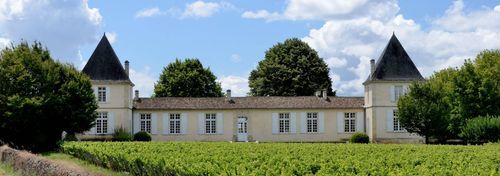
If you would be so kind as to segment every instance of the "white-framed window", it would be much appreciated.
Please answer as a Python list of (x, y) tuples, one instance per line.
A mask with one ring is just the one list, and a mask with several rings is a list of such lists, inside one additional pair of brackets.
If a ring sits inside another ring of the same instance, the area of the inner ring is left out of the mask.
[(205, 133), (208, 134), (215, 134), (217, 132), (216, 127), (216, 113), (206, 113), (205, 116)]
[(106, 102), (107, 100), (106, 92), (108, 91), (106, 87), (98, 87), (97, 98), (98, 98), (98, 102)]
[(290, 131), (290, 113), (279, 113), (279, 133), (289, 133)]
[(394, 86), (394, 92), (395, 100), (397, 101), (399, 98), (400, 97), (404, 94), (403, 86)]
[(315, 113), (307, 113), (306, 124), (307, 122), (307, 132), (311, 132), (313, 133), (318, 132), (318, 113), (314, 112)]
[(150, 133), (151, 133), (151, 114), (149, 113), (143, 113), (145, 114), (140, 114), (140, 131), (144, 131)]
[(344, 113), (344, 132), (355, 132), (356, 130), (356, 113)]
[(98, 116), (96, 120), (96, 134), (107, 134), (108, 132), (108, 112), (98, 112)]
[(396, 131), (402, 131), (404, 130), (397, 115), (397, 110), (394, 110), (393, 113), (393, 130)]
[(179, 113), (175, 114), (170, 114), (169, 117), (169, 133), (172, 134), (180, 134), (181, 132), (181, 114), (177, 114)]

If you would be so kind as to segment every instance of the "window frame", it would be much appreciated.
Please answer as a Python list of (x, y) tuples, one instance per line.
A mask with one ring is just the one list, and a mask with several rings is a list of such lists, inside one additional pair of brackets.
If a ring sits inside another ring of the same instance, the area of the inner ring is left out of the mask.
[(278, 133), (282, 134), (286, 134), (291, 133), (291, 129), (290, 118), (291, 114), (289, 113), (278, 113)]
[(169, 117), (169, 134), (181, 134), (182, 132), (181, 127), (182, 129), (181, 120), (181, 114), (179, 113), (170, 113), (168, 119)]
[(215, 113), (205, 113), (204, 121), (205, 123), (205, 134), (217, 134), (217, 114)]
[(356, 132), (356, 113), (354, 112), (345, 112), (344, 115), (344, 132), (347, 133), (352, 133)]
[(396, 132), (404, 132), (404, 130), (405, 130), (401, 124), (399, 119), (397, 115), (397, 110), (393, 110), (393, 131)]
[(396, 85), (398, 86), (394, 86), (394, 100), (397, 101), (398, 101), (399, 98), (404, 95), (404, 87), (401, 85)]
[(318, 133), (319, 131), (319, 113), (317, 112), (310, 112), (306, 113), (306, 132), (309, 133)]
[(98, 86), (97, 89), (97, 101), (100, 103), (104, 103), (108, 101), (107, 92), (108, 92), (108, 88), (104, 86)]
[(96, 112), (98, 113), (97, 115), (95, 129), (96, 127), (96, 134), (102, 135), (103, 134), (108, 134), (109, 113), (107, 112)]
[(141, 113), (139, 119), (139, 124), (140, 128), (139, 129), (140, 131), (144, 131), (150, 133), (151, 133), (152, 123), (152, 114), (150, 113)]

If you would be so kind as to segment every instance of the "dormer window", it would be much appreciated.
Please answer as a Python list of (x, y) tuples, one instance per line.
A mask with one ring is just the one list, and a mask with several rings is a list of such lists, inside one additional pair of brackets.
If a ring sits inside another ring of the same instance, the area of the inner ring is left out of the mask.
[(97, 99), (98, 97), (98, 102), (107, 102), (107, 97), (106, 92), (108, 91), (106, 87), (98, 87), (98, 92)]

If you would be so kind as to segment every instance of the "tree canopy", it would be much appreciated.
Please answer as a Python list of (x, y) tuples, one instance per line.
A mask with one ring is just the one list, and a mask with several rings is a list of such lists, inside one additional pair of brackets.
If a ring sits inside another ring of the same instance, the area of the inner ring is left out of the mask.
[(18, 45), (5, 48), (0, 54), (0, 142), (16, 148), (30, 150), (36, 152), (52, 150), (58, 147), (57, 143), (61, 138), (63, 130), (71, 134), (87, 131), (92, 127), (97, 116), (95, 112), (97, 105), (89, 78), (70, 65), (62, 64), (52, 59), (48, 50), (39, 43), (35, 43), (30, 46), (27, 42), (23, 42)]
[(222, 91), (220, 84), (216, 82), (216, 76), (211, 72), (209, 68), (204, 68), (201, 62), (197, 59), (187, 59), (183, 61), (176, 58), (176, 61), (167, 65), (160, 76), (158, 81), (155, 85), (154, 92), (154, 97), (219, 97), (223, 96)]
[[(410, 132), (415, 132), (425, 136), (429, 136), (437, 138), (457, 138), (470, 119), (500, 115), (500, 75), (500, 50), (485, 50), (478, 55), (474, 61), (466, 60), (463, 66), (456, 68), (450, 68), (442, 70), (434, 74), (428, 81), (424, 82), (412, 83), (408, 93), (400, 98), (398, 102), (398, 115), (403, 126)], [(441, 126), (430, 126), (425, 124), (430, 122), (447, 127), (444, 133)], [(418, 131), (428, 131), (425, 133)]]
[(296, 38), (288, 39), (283, 43), (279, 43), (266, 51), (264, 60), (260, 61), (256, 69), (251, 72), (249, 79), (250, 95), (257, 96), (313, 96), (315, 91), (326, 89), (329, 96), (330, 95), (336, 95), (332, 90), (331, 85), (332, 83), (329, 77), (329, 69), (326, 63), (320, 58), (315, 50), (308, 46), (308, 44)]

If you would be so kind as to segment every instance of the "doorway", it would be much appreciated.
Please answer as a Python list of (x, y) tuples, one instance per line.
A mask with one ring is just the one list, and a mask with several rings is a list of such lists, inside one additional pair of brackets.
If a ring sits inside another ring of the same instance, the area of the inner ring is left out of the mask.
[(247, 131), (248, 127), (248, 118), (244, 116), (240, 116), (238, 117), (237, 126), (237, 141), (248, 141), (248, 135)]

